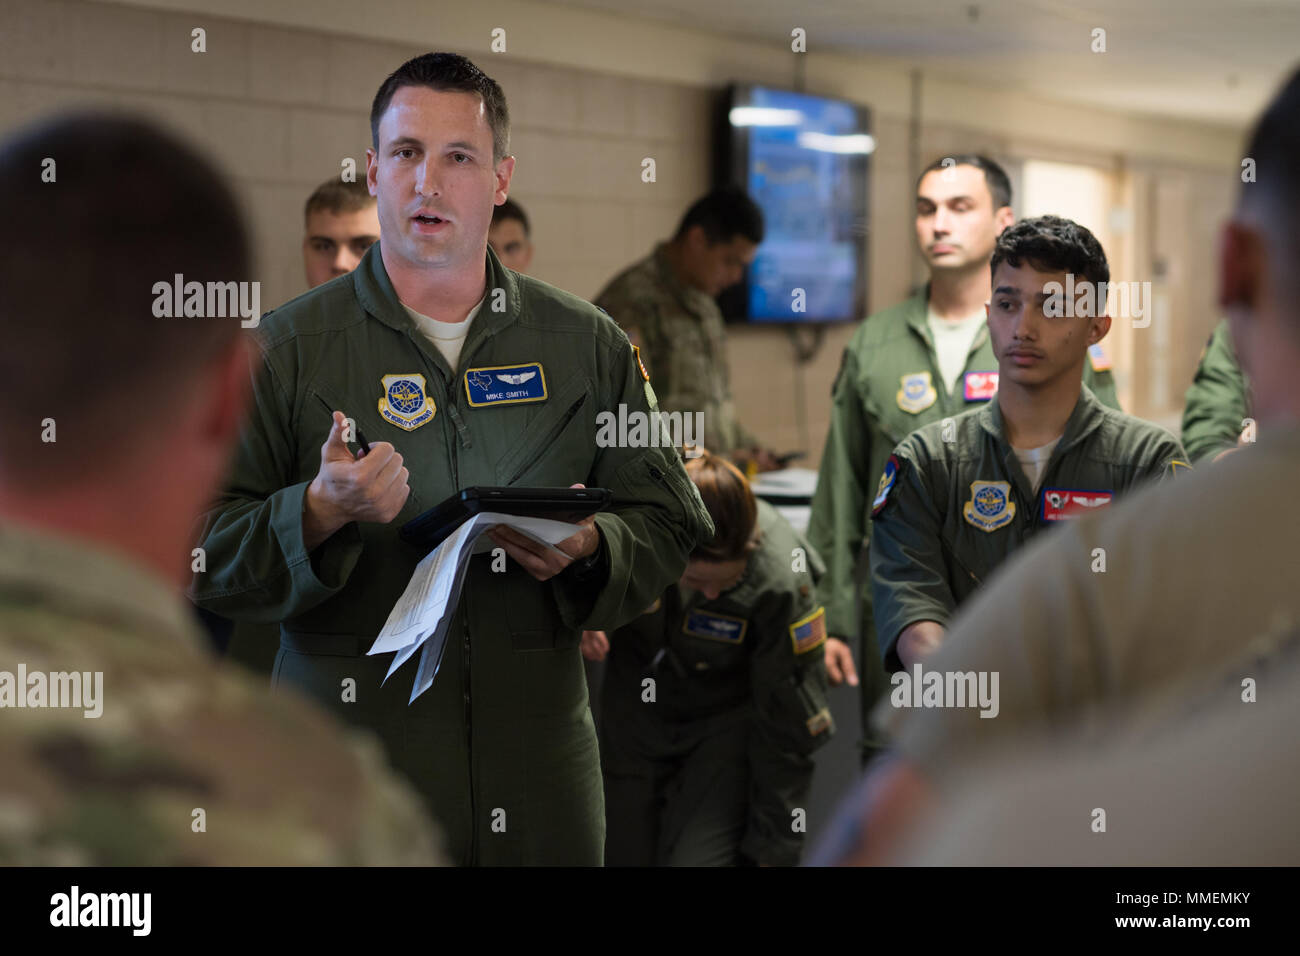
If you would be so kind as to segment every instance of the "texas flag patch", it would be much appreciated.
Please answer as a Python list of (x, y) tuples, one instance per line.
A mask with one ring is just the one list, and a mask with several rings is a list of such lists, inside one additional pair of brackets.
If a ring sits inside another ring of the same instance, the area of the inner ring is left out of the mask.
[(1043, 493), (1043, 519), (1047, 521), (1056, 521), (1080, 516), (1109, 506), (1112, 496), (1112, 491), (1098, 491), (1067, 489), (1045, 489)]
[(992, 399), (997, 390), (999, 377), (999, 371), (977, 371), (965, 373), (964, 378), (964, 398), (966, 402), (977, 401), (986, 401)]

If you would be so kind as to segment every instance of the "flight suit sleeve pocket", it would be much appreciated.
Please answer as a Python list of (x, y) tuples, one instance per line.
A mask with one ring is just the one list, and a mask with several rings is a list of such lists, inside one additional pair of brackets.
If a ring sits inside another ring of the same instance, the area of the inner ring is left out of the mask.
[(773, 729), (779, 726), (790, 748), (797, 753), (811, 753), (827, 742), (834, 732), (835, 726), (828, 705), (828, 686), (824, 666), (804, 668), (780, 682), (775, 689), (771, 700)]

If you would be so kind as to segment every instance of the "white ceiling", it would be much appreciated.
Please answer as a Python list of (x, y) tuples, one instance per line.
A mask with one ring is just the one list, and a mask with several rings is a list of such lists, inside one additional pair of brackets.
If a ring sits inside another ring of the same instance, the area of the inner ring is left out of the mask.
[[(1300, 0), (937, 0), (602, 0), (551, 0), (640, 19), (651, 19), (774, 44), (788, 44), (792, 27), (806, 29), (810, 55), (821, 49), (849, 55), (861, 54), (937, 76), (1008, 83), (1045, 97), (1131, 112), (1170, 116), (1243, 126), (1258, 112), (1284, 77), (1300, 63)], [(1092, 53), (1092, 29), (1105, 28), (1107, 53)]]

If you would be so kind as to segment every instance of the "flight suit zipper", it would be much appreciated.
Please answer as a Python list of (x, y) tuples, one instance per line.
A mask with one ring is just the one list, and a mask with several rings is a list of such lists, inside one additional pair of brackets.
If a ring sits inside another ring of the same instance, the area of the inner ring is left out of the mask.
[(536, 451), (525, 464), (519, 467), (506, 483), (506, 485), (511, 485), (532, 468), (549, 448), (551, 443), (569, 424), (587, 400), (587, 394), (585, 391), (570, 407), (561, 419), (547, 434), (539, 444)]

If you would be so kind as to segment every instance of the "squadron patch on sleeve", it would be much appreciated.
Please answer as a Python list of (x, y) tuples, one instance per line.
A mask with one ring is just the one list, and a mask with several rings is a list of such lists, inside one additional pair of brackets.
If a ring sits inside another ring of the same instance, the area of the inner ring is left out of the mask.
[(819, 608), (811, 614), (789, 626), (794, 652), (797, 656), (811, 651), (822, 645), (827, 639), (824, 608)]
[(871, 516), (875, 517), (882, 511), (896, 480), (899, 468), (897, 456), (891, 455), (888, 460), (886, 466), (879, 483), (876, 496), (873, 502)]

